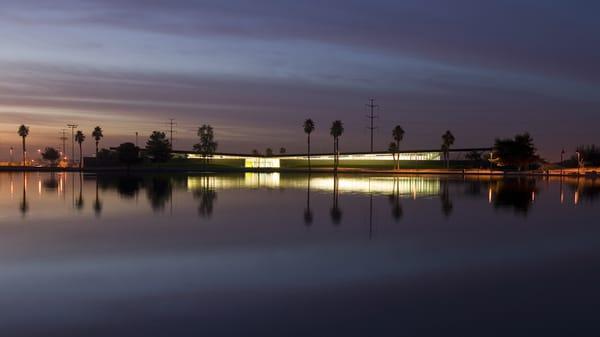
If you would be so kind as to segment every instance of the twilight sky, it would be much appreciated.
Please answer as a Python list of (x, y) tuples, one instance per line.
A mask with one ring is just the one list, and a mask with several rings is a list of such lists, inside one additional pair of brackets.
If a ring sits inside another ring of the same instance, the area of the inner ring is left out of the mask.
[[(214, 125), (221, 152), (286, 147), (290, 153), (304, 150), (305, 138), (300, 125), (305, 118), (312, 117), (318, 126), (313, 141), (316, 150), (329, 151), (332, 143), (327, 129), (333, 119), (343, 119), (346, 129), (340, 144), (342, 151), (368, 150), (368, 134), (365, 104), (372, 95), (380, 105), (375, 147), (384, 150), (390, 142), (392, 125), (399, 124), (407, 131), (403, 148), (439, 148), (441, 134), (448, 128), (456, 135), (456, 147), (490, 146), (495, 138), (530, 130), (543, 156), (555, 160), (563, 147), (571, 151), (578, 143), (599, 143), (600, 105), (600, 5), (599, 1), (429, 0), (334, 0), (330, 1), (244, 0), (196, 1), (187, 0), (0, 0), (0, 158), (6, 158), (9, 146), (20, 146), (16, 129), (21, 122), (31, 126), (30, 149), (59, 145), (59, 132), (69, 122), (77, 123), (88, 136), (95, 124), (105, 128), (105, 147), (134, 140), (135, 130), (146, 136), (153, 130), (166, 130), (169, 117), (177, 119), (176, 149), (190, 149), (198, 126), (207, 123)], [(86, 143), (86, 152), (92, 152), (92, 140)]]

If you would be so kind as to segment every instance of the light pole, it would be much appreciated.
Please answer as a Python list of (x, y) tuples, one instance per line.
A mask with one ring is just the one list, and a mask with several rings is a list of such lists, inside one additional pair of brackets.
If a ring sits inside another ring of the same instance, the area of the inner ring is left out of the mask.
[(12, 166), (13, 161), (13, 157), (14, 149), (11, 145), (10, 150), (10, 166)]
[(79, 126), (75, 124), (67, 124), (67, 127), (71, 129), (72, 137), (71, 136), (72, 146), (72, 155), (71, 160), (74, 165), (75, 153), (75, 147), (74, 130)]
[(580, 175), (581, 161), (581, 154), (578, 150), (576, 153), (577, 157), (578, 171), (577, 170), (578, 175)]

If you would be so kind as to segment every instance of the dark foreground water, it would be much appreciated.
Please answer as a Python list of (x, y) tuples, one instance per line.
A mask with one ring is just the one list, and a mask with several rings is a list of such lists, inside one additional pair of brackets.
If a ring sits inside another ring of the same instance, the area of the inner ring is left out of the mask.
[(571, 179), (559, 180), (479, 178), (332, 176), (307, 176), (271, 174), (144, 176), (101, 176), (72, 174), (0, 173), (0, 336), (429, 336), (567, 336), (600, 334), (600, 181)]

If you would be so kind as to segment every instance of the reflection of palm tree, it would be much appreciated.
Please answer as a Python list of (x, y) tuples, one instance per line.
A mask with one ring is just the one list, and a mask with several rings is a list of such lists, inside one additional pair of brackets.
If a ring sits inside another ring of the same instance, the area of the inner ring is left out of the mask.
[(215, 190), (210, 186), (210, 181), (208, 176), (201, 177), (201, 185), (200, 189), (194, 192), (194, 197), (201, 199), (198, 208), (198, 214), (202, 217), (210, 218), (213, 212), (214, 206), (214, 202), (217, 198), (217, 194)]
[(342, 212), (340, 208), (339, 207), (339, 191), (338, 186), (339, 188), (339, 183), (337, 175), (334, 175), (334, 179), (333, 200), (333, 204), (330, 210), (330, 214), (332, 222), (335, 225), (339, 225), (341, 222), (342, 216)]
[(99, 198), (99, 188), (98, 177), (96, 177), (95, 192), (95, 200), (93, 206), (94, 211), (95, 215), (99, 217), (102, 211), (102, 207), (103, 207), (102, 203)]
[(310, 208), (310, 192), (311, 186), (310, 188), (311, 181), (311, 177), (309, 173), (308, 177), (307, 192), (307, 198), (306, 207), (304, 211), (304, 222), (306, 226), (308, 226), (312, 225), (313, 219), (313, 214)]
[(400, 202), (400, 193), (399, 188), (400, 190), (400, 184), (399, 180), (396, 176), (393, 181), (393, 192), (389, 197), (390, 204), (392, 205), (392, 216), (397, 223), (400, 219), (401, 219), (403, 215), (403, 211), (402, 206)]
[(450, 216), (453, 210), (453, 204), (450, 198), (449, 190), (448, 181), (444, 180), (443, 182), (442, 180), (442, 190), (440, 196), (440, 198), (442, 202), (442, 211), (445, 216), (448, 217)]
[(25, 172), (23, 174), (23, 180), (22, 199), (19, 208), (23, 217), (24, 217), (29, 210), (29, 206), (27, 198), (27, 176)]
[(80, 211), (83, 209), (84, 203), (83, 195), (82, 190), (82, 188), (83, 180), (81, 172), (79, 175), (79, 194), (76, 200), (75, 205), (76, 209)]

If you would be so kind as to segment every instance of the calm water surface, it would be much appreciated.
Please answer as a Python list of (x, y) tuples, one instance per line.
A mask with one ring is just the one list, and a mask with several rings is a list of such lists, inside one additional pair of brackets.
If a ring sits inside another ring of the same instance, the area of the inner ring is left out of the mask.
[(430, 335), (463, 336), (566, 336), (599, 334), (600, 282), (600, 180), (568, 179), (531, 179), (349, 176), (264, 174), (142, 176), (0, 173), (0, 336), (407, 336)]

